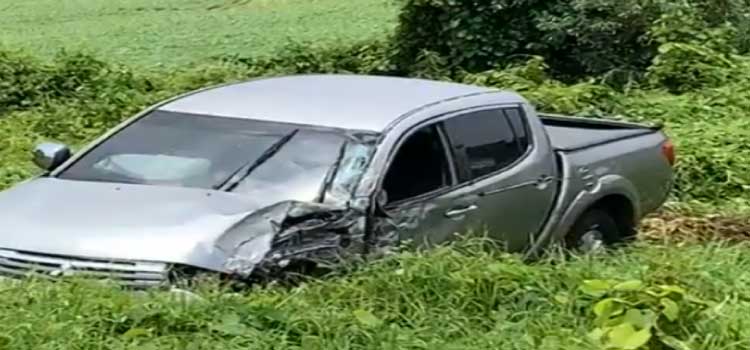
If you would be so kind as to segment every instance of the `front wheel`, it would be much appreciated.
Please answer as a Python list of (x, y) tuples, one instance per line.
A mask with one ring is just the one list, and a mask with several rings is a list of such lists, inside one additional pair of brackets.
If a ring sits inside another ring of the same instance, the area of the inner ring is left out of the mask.
[(581, 216), (573, 226), (565, 238), (565, 246), (567, 249), (584, 253), (589, 253), (602, 251), (608, 247), (619, 242), (622, 236), (616, 221), (607, 211), (599, 209), (592, 209)]

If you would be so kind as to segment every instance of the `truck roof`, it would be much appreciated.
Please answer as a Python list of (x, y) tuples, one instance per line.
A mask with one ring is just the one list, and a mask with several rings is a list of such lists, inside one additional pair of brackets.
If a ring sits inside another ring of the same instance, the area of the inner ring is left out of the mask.
[[(169, 102), (158, 108), (162, 110), (222, 117), (242, 118), (358, 130), (381, 132), (403, 115), (423, 106), (458, 97), (499, 90), (470, 85), (420, 79), (359, 75), (296, 75), (261, 79), (201, 90)], [(522, 102), (521, 96), (511, 93), (499, 93), (499, 102), (515, 103)]]

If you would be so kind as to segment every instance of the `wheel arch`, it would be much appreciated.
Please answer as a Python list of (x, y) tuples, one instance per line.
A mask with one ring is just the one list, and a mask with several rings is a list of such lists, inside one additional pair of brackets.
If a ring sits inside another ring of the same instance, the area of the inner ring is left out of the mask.
[(635, 237), (637, 224), (641, 215), (640, 198), (637, 189), (630, 181), (623, 177), (616, 175), (611, 175), (600, 178), (596, 191), (584, 192), (579, 194), (578, 198), (574, 201), (570, 211), (565, 216), (564, 223), (558, 232), (558, 237), (562, 238), (566, 236), (573, 225), (584, 215), (589, 211), (593, 209), (601, 209), (611, 214), (617, 223), (623, 239), (630, 239)]
[(640, 197), (636, 187), (628, 180), (621, 176), (612, 174), (601, 177), (596, 185), (590, 189), (572, 191), (564, 186), (548, 223), (537, 239), (533, 241), (525, 256), (529, 259), (533, 259), (539, 256), (550, 245), (563, 241), (576, 222), (591, 209), (597, 207), (612, 210), (619, 216), (618, 221), (626, 230), (625, 238), (631, 238), (635, 237), (638, 220), (641, 216)]
[(622, 194), (609, 194), (599, 199), (589, 206), (581, 215), (585, 215), (586, 212), (596, 209), (603, 210), (612, 216), (618, 227), (620, 234), (620, 240), (630, 240), (634, 238), (636, 234), (637, 218), (635, 206), (630, 198)]

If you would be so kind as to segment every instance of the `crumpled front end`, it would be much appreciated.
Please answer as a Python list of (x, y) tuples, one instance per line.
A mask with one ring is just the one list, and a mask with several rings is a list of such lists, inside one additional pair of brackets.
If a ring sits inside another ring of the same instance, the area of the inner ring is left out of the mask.
[[(48, 277), (87, 274), (138, 285), (167, 285), (173, 278), (208, 272), (246, 279), (257, 275), (274, 277), (295, 263), (333, 264), (357, 256), (378, 254), (395, 245), (395, 228), (387, 217), (373, 214), (370, 196), (356, 196), (355, 191), (369, 165), (377, 138), (371, 135), (350, 135), (341, 147), (335, 163), (321, 181), (320, 176), (294, 182), (295, 186), (263, 187), (261, 182), (250, 193), (177, 187), (68, 180), (53, 178), (40, 178), (0, 194), (0, 220), (7, 226), (0, 236), (0, 274), (18, 276), (37, 271)], [(298, 157), (280, 163), (280, 169), (297, 169)]]
[(241, 221), (230, 230), (217, 242), (217, 246), (229, 257), (225, 263), (225, 269), (232, 274), (245, 278), (252, 276), (274, 276), (291, 265), (302, 262), (314, 262), (320, 264), (336, 263), (367, 252), (367, 214), (364, 210), (324, 204), (286, 201), (259, 211)]

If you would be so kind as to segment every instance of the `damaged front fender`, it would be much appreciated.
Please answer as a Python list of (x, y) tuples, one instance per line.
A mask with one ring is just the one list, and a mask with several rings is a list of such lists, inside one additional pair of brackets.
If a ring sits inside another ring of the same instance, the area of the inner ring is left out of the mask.
[(362, 210), (325, 204), (286, 201), (258, 211), (240, 221), (218, 240), (217, 245), (228, 257), (223, 266), (228, 272), (246, 279), (254, 275), (272, 275), (297, 262), (308, 261), (319, 263), (337, 262), (353, 255), (360, 255), (366, 251), (367, 213)]
[(278, 203), (252, 213), (234, 225), (215, 243), (227, 258), (223, 265), (224, 271), (242, 278), (248, 278), (259, 275), (273, 277), (293, 264), (312, 262), (318, 266), (338, 263), (353, 257), (373, 254), (377, 255), (393, 247), (397, 240), (396, 226), (387, 215), (377, 215), (373, 213), (374, 204), (370, 195), (352, 197), (356, 187), (369, 164), (376, 138), (360, 134), (350, 136), (350, 141), (344, 144), (335, 166), (327, 176), (317, 202), (308, 202), (293, 200)]

